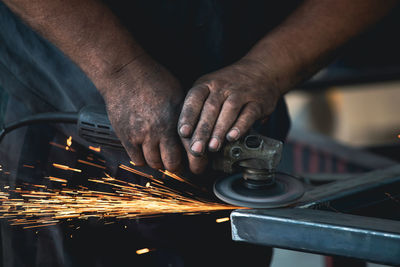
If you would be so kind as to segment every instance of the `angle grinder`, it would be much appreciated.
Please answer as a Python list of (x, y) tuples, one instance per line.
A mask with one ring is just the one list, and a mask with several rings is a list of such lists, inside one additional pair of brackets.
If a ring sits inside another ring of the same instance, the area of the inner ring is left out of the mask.
[[(230, 204), (253, 208), (274, 208), (290, 205), (304, 194), (304, 188), (301, 182), (290, 175), (276, 172), (276, 168), (281, 160), (283, 146), (282, 142), (257, 134), (251, 134), (231, 143), (226, 143), (218, 153), (213, 153), (213, 169), (233, 175), (216, 181), (214, 185), (214, 193), (220, 199)], [(52, 112), (32, 115), (3, 127), (0, 131), (0, 141), (9, 132), (20, 127), (34, 123), (50, 122), (55, 123), (77, 123), (79, 136), (90, 142), (115, 149), (124, 149), (120, 141), (113, 131), (104, 106), (88, 106), (81, 109), (79, 113), (63, 112)]]
[[(256, 208), (272, 208), (285, 206), (289, 205), (299, 198), (304, 194), (304, 187), (300, 181), (287, 174), (276, 172), (276, 168), (280, 162), (284, 143), (258, 134), (251, 134), (231, 143), (226, 143), (218, 153), (213, 153), (213, 169), (221, 171), (229, 174), (240, 173), (216, 181), (214, 185), (214, 194), (221, 200), (230, 204), (247, 207)], [(113, 131), (105, 111), (104, 107), (90, 106), (82, 109), (79, 114), (78, 123), (78, 128), (80, 136), (91, 142), (114, 148), (123, 148), (120, 142)]]
[(281, 159), (283, 147), (283, 143), (279, 141), (261, 135), (251, 134), (232, 143), (227, 143), (222, 149), (217, 157), (213, 161), (213, 168), (231, 174), (239, 172), (241, 173), (217, 180), (214, 185), (214, 192), (217, 197), (226, 202), (235, 205), (254, 208), (273, 208), (287, 206), (291, 204), (304, 194), (304, 188), (302, 183), (295, 178), (287, 174), (276, 172), (276, 169)]

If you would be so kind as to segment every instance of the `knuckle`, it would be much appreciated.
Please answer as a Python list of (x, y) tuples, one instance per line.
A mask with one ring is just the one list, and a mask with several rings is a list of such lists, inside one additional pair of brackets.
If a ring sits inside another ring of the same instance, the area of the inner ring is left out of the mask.
[(180, 163), (180, 159), (179, 154), (175, 153), (168, 153), (168, 154), (163, 156), (163, 163), (167, 166), (171, 166), (178, 165)]
[(235, 126), (236, 127), (242, 132), (243, 132), (243, 129), (247, 128), (249, 124), (250, 125), (251, 125), (251, 121), (249, 119), (241, 117), (242, 118), (239, 118)]
[(247, 111), (251, 117), (257, 117), (257, 118), (261, 116), (262, 112), (260, 106), (254, 103), (254, 104), (249, 105)]
[(195, 99), (200, 96), (203, 95), (208, 94), (209, 90), (209, 88), (207, 84), (206, 84), (201, 83), (196, 85), (189, 90), (187, 94), (187, 99), (193, 98)]
[(202, 123), (199, 128), (196, 132), (196, 138), (199, 139), (205, 139), (209, 136), (211, 131), (211, 127), (210, 124), (206, 123)]
[(179, 120), (180, 120), (181, 124), (182, 123), (186, 122), (192, 119), (195, 115), (195, 113), (193, 107), (189, 106), (190, 105), (185, 105), (183, 109)]
[(228, 98), (225, 102), (225, 103), (228, 107), (233, 109), (234, 108), (238, 107), (241, 103), (239, 99), (235, 98)]
[(219, 110), (219, 103), (217, 101), (213, 100), (208, 102), (204, 109), (208, 114), (214, 114), (218, 112)]

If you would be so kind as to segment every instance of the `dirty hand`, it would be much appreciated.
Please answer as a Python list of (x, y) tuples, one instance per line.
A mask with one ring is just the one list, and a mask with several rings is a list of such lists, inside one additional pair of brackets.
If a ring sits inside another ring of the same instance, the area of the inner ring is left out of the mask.
[(106, 103), (108, 115), (112, 125), (115, 131), (133, 162), (140, 166), (146, 163), (151, 167), (157, 169), (165, 168), (170, 171), (175, 171), (180, 167), (181, 159), (181, 146), (179, 138), (176, 132), (176, 127), (179, 114), (179, 109), (183, 99), (183, 95), (178, 81), (164, 68), (147, 56), (142, 56), (134, 62), (115, 72), (106, 86), (108, 90), (101, 90)]
[(247, 59), (243, 59), (234, 64), (212, 73), (206, 75), (197, 80), (192, 88), (187, 95), (180, 116), (178, 124), (178, 132), (182, 140), (187, 143), (186, 148), (190, 163), (191, 170), (196, 173), (200, 173), (204, 167), (204, 157), (206, 149), (213, 152), (218, 151), (223, 143), (225, 138), (229, 141), (235, 141), (247, 132), (254, 122), (259, 119), (266, 119), (270, 113), (272, 113), (281, 94), (276, 84), (276, 81), (268, 71), (265, 65), (257, 61)]

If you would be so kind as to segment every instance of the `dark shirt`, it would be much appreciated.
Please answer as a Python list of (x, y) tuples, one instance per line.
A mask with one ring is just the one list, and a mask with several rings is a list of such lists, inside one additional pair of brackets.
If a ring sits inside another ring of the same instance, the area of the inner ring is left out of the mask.
[[(106, 4), (114, 11), (132, 33), (135, 38), (145, 49), (154, 58), (169, 69), (181, 82), (184, 89), (188, 90), (196, 79), (203, 75), (221, 68), (233, 63), (241, 58), (250, 50), (252, 46), (286, 18), (298, 5), (302, 1), (268, 1), (252, 0), (248, 1), (232, 0), (209, 0), (199, 1), (177, 0), (123, 1), (105, 0)], [(284, 101), (280, 99), (275, 112), (271, 115), (268, 124), (255, 126), (263, 134), (276, 139), (284, 140), (289, 128), (289, 119)]]

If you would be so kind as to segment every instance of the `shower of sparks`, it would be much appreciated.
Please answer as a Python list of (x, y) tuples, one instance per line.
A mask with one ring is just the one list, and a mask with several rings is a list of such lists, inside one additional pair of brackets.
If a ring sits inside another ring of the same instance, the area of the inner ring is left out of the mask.
[[(9, 220), (11, 225), (20, 225), (26, 229), (54, 225), (65, 219), (87, 219), (91, 217), (102, 219), (113, 219), (147, 217), (157, 216), (170, 213), (193, 214), (212, 211), (236, 209), (237, 207), (188, 197), (181, 193), (165, 186), (155, 180), (151, 183), (147, 182), (145, 186), (117, 179), (106, 174), (103, 178), (87, 179), (91, 182), (107, 186), (108, 190), (103, 191), (91, 190), (81, 185), (78, 189), (71, 189), (64, 186), (58, 189), (49, 188), (44, 185), (25, 185), (14, 189), (4, 186), (0, 194), (0, 218), (5, 218)], [(49, 176), (49, 180), (57, 182), (68, 182), (64, 179)]]

